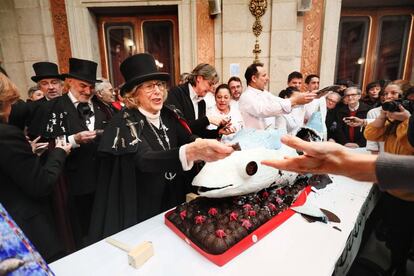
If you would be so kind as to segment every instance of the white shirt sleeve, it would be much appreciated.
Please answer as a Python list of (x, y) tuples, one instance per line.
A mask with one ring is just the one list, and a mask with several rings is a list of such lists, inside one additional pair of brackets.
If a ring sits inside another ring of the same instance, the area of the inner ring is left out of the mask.
[(262, 118), (276, 116), (276, 115), (287, 114), (291, 112), (291, 101), (288, 99), (283, 99), (279, 97), (272, 95), (270, 92), (264, 91), (259, 94), (252, 94), (244, 98), (243, 105), (243, 110), (248, 113), (256, 117)]
[[(376, 108), (369, 110), (367, 114), (367, 119), (366, 119), (368, 124), (372, 123), (380, 114), (380, 109)], [(381, 149), (379, 142), (378, 142), (367, 140), (366, 147), (367, 150), (372, 151), (380, 151), (380, 147)]]
[(186, 146), (188, 145), (184, 145), (179, 148), (179, 158), (182, 165), (182, 167), (184, 171), (188, 171), (193, 167), (194, 163), (193, 161), (189, 162), (188, 161), (186, 155)]
[(75, 148), (77, 148), (81, 146), (75, 142), (74, 135), (70, 135), (69, 137), (68, 135), (68, 142), (72, 145), (72, 149)]

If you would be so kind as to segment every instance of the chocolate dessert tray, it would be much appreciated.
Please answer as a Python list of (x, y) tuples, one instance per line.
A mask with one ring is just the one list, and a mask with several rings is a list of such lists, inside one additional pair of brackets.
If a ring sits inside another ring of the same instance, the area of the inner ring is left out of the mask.
[(165, 223), (171, 230), (202, 255), (218, 266), (222, 266), (260, 240), (288, 219), (295, 213), (290, 207), (303, 205), (311, 188), (306, 183), (302, 182), (281, 188), (268, 188), (257, 193), (233, 197), (217, 199), (200, 197), (190, 202), (181, 204), (165, 214)]

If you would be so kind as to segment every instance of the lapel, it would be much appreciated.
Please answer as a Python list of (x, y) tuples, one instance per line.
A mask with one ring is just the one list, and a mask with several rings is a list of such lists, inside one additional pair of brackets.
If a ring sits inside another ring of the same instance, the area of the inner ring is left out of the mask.
[[(183, 91), (185, 92), (185, 96), (183, 96), (184, 102), (183, 101), (184, 107), (184, 112), (185, 116), (188, 120), (195, 120), (195, 113), (194, 108), (190, 95), (189, 86), (188, 88), (188, 83), (186, 83), (184, 88)], [(189, 111), (187, 112), (185, 112), (185, 111)], [(186, 113), (188, 114), (185, 114)]]
[(201, 118), (205, 116), (206, 112), (206, 103), (204, 99), (199, 102), (198, 103), (198, 118)]
[(105, 111), (101, 110), (101, 106), (95, 103), (96, 102), (92, 100), (92, 104), (93, 104), (95, 120), (94, 125), (94, 129), (103, 129), (105, 123), (106, 123), (105, 119), (104, 112)]
[(78, 112), (71, 100), (67, 94), (66, 94), (62, 96), (61, 95), (62, 100), (63, 110), (67, 112), (68, 116), (67, 119), (67, 123), (69, 130), (70, 134), (76, 133), (82, 130), (88, 130), (87, 125), (86, 127), (86, 122), (82, 120), (79, 116)]

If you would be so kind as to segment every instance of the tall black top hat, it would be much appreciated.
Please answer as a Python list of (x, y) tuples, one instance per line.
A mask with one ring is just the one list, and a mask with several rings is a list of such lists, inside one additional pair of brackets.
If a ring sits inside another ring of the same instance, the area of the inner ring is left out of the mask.
[(121, 88), (120, 92), (123, 97), (124, 93), (132, 89), (134, 86), (150, 80), (162, 80), (167, 81), (170, 77), (168, 73), (158, 71), (157, 68), (154, 57), (152, 55), (145, 53), (142, 53), (131, 56), (123, 61), (120, 67), (121, 72), (125, 80), (125, 84)]
[(101, 80), (97, 80), (96, 77), (97, 67), (97, 63), (96, 63), (92, 61), (74, 58), (70, 58), (69, 61), (69, 73), (62, 75), (66, 78), (73, 78), (93, 84), (97, 82), (102, 82)]
[(31, 79), (35, 82), (37, 82), (43, 79), (48, 78), (53, 78), (62, 79), (63, 81), (64, 77), (58, 73), (58, 67), (55, 63), (49, 62), (38, 62), (33, 64), (33, 68), (35, 72), (36, 75), (31, 77)]

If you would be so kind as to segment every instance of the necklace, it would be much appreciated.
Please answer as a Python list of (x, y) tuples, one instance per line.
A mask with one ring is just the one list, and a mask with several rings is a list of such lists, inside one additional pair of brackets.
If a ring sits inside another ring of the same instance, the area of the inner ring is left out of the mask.
[[(166, 131), (166, 126), (164, 125), (160, 116), (159, 118), (160, 122), (160, 129), (162, 129), (164, 138), (166, 142), (167, 146), (167, 148), (164, 144), (164, 143), (152, 124), (148, 119), (149, 118), (146, 118), (147, 122), (149, 125), (152, 131), (155, 135), (157, 139), (158, 142), (163, 149), (164, 151), (172, 149), (171, 148), (170, 143)], [(165, 179), (171, 181), (175, 178), (176, 174), (177, 173), (167, 172), (164, 175)]]

